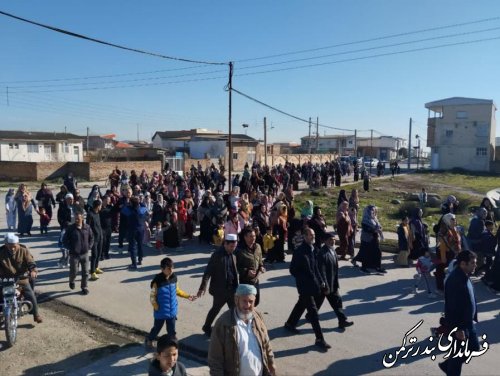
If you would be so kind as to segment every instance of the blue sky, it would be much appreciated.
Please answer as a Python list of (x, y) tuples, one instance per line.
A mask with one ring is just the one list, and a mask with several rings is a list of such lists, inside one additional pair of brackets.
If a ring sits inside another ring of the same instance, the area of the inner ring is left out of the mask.
[[(353, 131), (340, 131), (319, 127), (319, 134), (348, 134), (358, 129), (358, 136), (369, 136), (369, 128), (380, 134), (408, 137), (408, 120), (411, 116), (415, 122), (414, 132), (426, 137), (426, 102), (454, 96), (476, 97), (498, 101), (500, 50), (500, 39), (406, 53), (401, 51), (490, 38), (500, 37), (500, 19), (482, 20), (500, 17), (500, 0), (446, 0), (244, 1), (131, 1), (127, 0), (87, 1), (23, 1), (5, 0), (0, 3), (0, 10), (50, 25), (114, 43), (177, 57), (216, 62), (235, 61), (234, 88), (278, 108), (303, 118), (318, 117), (321, 124)], [(149, 139), (155, 131), (200, 128), (227, 130), (228, 122), (227, 67), (181, 63), (120, 50), (63, 35), (5, 17), (0, 15), (0, 129), (64, 131), (85, 135), (87, 126), (92, 134), (116, 133), (119, 139), (136, 139), (138, 127), (140, 139)], [(269, 142), (297, 141), (308, 133), (308, 125), (272, 111), (233, 93), (233, 133), (244, 133), (241, 123), (249, 124), (248, 135), (263, 139), (263, 116), (273, 128), (268, 133)], [(315, 51), (257, 60), (244, 60), (311, 49)], [(412, 32), (481, 20), (471, 24), (418, 33)], [(259, 72), (322, 63), (318, 66), (265, 73)], [(379, 40), (329, 48), (323, 47), (378, 38)], [(382, 37), (401, 33), (409, 34), (391, 38)], [(386, 53), (397, 53), (387, 56), (369, 57)], [(281, 63), (298, 59), (306, 60)]]

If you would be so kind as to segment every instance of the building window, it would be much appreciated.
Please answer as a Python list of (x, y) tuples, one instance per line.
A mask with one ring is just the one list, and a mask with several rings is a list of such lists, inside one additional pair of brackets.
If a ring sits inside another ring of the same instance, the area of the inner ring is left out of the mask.
[(459, 119), (466, 119), (468, 118), (468, 114), (467, 111), (457, 111), (456, 114), (456, 118)]
[(39, 147), (38, 143), (27, 143), (28, 154), (29, 153), (38, 153), (39, 151)]
[(63, 148), (65, 154), (69, 154), (69, 145), (66, 141), (65, 143), (64, 141)]
[(233, 160), (236, 159), (238, 159), (238, 153), (237, 152), (233, 152)]
[(19, 144), (17, 143), (9, 143), (9, 149), (19, 149)]
[(452, 137), (453, 135), (453, 130), (446, 130), (445, 132), (445, 136), (448, 137)]
[(476, 148), (476, 156), (487, 156), (487, 148), (483, 147), (480, 147)]

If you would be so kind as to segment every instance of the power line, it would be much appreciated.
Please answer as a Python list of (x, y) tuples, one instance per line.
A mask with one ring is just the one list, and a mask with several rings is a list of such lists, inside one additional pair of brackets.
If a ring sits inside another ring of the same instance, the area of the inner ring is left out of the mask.
[(235, 60), (235, 62), (243, 62), (267, 59), (284, 56), (303, 53), (310, 52), (351, 45), (387, 39), (421, 33), (432, 31), (440, 30), (481, 23), (495, 21), (500, 19), (500, 17), (491, 17), (493, 18), (488, 18), (442, 26), (417, 30), (413, 31), (387, 35), (383, 36), (366, 39), (355, 41), (347, 42), (331, 45), (316, 48), (308, 49), (276, 54), (253, 58)]
[(124, 50), (152, 56), (170, 60), (180, 61), (184, 62), (201, 64), (214, 65), (226, 65), (229, 63), (221, 62), (212, 62), (183, 58), (175, 57), (147, 51), (129, 47), (124, 46), (90, 37), (55, 27), (47, 25), (27, 19), (2, 11), (0, 11), (0, 14), (20, 21), (44, 28), (59, 33), (93, 42)]
[(454, 43), (444, 44), (434, 46), (424, 47), (400, 51), (390, 52), (372, 55), (358, 57), (345, 59), (326, 62), (311, 64), (282, 68), (265, 70), (261, 71), (237, 74), (234, 76), (246, 76), (283, 71), (295, 70), (300, 69), (328, 65), (341, 63), (355, 61), (363, 60), (380, 57), (404, 54), (409, 53), (448, 47), (471, 44), (488, 41), (496, 40), (500, 39), (500, 36), (497, 37), (485, 38), (475, 40), (458, 42)]
[[(305, 123), (309, 123), (309, 120), (296, 116), (263, 102), (244, 93), (238, 90), (233, 87), (231, 90), (240, 95), (248, 99), (268, 108), (280, 113), (284, 115), (295, 119)], [(325, 125), (319, 124), (319, 126), (332, 129), (352, 132), (354, 131), (350, 129), (339, 128)]]

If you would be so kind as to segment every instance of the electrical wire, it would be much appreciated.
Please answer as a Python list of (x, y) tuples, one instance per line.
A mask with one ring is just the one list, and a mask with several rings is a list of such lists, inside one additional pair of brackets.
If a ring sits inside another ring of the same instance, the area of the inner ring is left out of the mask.
[(452, 28), (487, 22), (495, 21), (500, 19), (500, 17), (491, 17), (472, 21), (442, 26), (435, 27), (400, 33), (393, 34), (377, 37), (355, 41), (347, 42), (331, 45), (315, 48), (276, 54), (253, 58), (234, 60), (235, 63), (267, 59), (303, 53), (312, 52), (339, 47), (370, 42), (381, 40), (395, 38), (415, 34)]
[(101, 44), (120, 49), (138, 53), (152, 56), (170, 60), (201, 64), (214, 65), (226, 65), (229, 63), (223, 62), (215, 62), (203, 61), (191, 59), (175, 57), (147, 51), (129, 47), (124, 46), (90, 37), (55, 27), (47, 25), (27, 19), (5, 12), (0, 10), (0, 14), (23, 22), (27, 23), (70, 36)]

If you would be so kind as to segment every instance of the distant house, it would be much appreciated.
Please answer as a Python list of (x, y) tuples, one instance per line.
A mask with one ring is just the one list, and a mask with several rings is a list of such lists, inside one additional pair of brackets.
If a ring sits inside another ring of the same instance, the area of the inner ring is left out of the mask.
[(357, 138), (357, 152), (358, 156), (364, 156), (373, 157), (383, 161), (389, 161), (400, 158), (399, 151), (403, 148), (407, 148), (407, 141), (401, 138), (392, 136), (381, 136), (377, 137), (369, 137)]
[(457, 97), (454, 97), (427, 103), (424, 105), (429, 111), (427, 133), (427, 146), (431, 148), (431, 169), (444, 169), (461, 168), (473, 171), (490, 171), (490, 162), (495, 161), (495, 146), (496, 124), (495, 116), (496, 106), (492, 100)]
[(83, 161), (83, 143), (85, 137), (69, 133), (47, 132), (32, 132), (0, 130), (0, 161), (42, 162), (78, 162)]
[[(172, 154), (187, 153), (189, 159), (201, 159), (210, 160), (221, 159), (226, 160), (229, 151), (228, 144), (228, 135), (219, 131), (213, 131), (198, 128), (189, 130), (156, 132), (152, 139), (154, 148), (168, 149)], [(233, 169), (236, 171), (243, 170), (245, 163), (252, 164), (257, 158), (258, 141), (252, 137), (242, 134), (232, 134)]]

